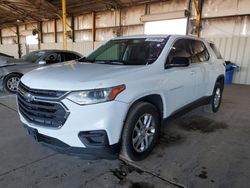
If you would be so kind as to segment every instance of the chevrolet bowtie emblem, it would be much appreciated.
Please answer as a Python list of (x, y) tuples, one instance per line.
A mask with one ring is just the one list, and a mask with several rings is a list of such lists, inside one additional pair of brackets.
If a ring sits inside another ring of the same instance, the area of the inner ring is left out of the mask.
[(27, 102), (31, 102), (34, 101), (35, 97), (29, 93), (25, 93), (24, 97)]

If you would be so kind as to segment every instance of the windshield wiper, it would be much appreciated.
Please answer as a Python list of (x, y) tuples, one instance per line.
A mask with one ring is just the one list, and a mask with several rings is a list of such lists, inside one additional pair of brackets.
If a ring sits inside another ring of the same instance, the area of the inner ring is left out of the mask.
[(89, 59), (85, 57), (82, 58), (77, 61), (82, 62), (88, 62), (100, 64), (104, 64), (117, 65), (124, 65), (124, 61), (116, 60), (97, 60)]
[(105, 64), (118, 65), (124, 65), (124, 62), (123, 61), (115, 60), (101, 60), (97, 62), (101, 64)]
[(84, 58), (78, 59), (78, 62), (91, 62), (91, 63), (95, 62), (95, 60), (89, 59), (86, 58), (86, 57), (82, 57)]

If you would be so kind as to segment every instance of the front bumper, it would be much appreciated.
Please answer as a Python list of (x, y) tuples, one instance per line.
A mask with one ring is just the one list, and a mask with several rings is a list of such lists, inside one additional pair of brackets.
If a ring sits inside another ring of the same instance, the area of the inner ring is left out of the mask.
[[(70, 113), (66, 121), (63, 126), (57, 128), (53, 127), (48, 127), (37, 125), (33, 123), (27, 121), (19, 111), (20, 118), (22, 122), (28, 130), (35, 130), (37, 137), (37, 141), (42, 143), (57, 151), (86, 158), (116, 158), (119, 152), (119, 148), (120, 138), (124, 121), (126, 117), (127, 111), (129, 106), (125, 103), (117, 101), (108, 102), (90, 105), (85, 105), (81, 106), (72, 102), (67, 99), (63, 99), (62, 103), (66, 106)], [(94, 131), (99, 131), (102, 130), (106, 132), (107, 138), (107, 144), (99, 146), (88, 144), (82, 141), (79, 137), (79, 133), (83, 132)], [(47, 139), (40, 139), (45, 138)]]
[(117, 159), (119, 154), (120, 148), (120, 144), (118, 143), (113, 145), (107, 146), (103, 146), (90, 148), (72, 147), (61, 141), (55, 138), (54, 138), (38, 133), (37, 129), (31, 128), (26, 125), (24, 125), (24, 127), (29, 135), (33, 138), (38, 142), (39, 142), (45, 146), (48, 147), (57, 152), (64, 154), (75, 156), (86, 159)]

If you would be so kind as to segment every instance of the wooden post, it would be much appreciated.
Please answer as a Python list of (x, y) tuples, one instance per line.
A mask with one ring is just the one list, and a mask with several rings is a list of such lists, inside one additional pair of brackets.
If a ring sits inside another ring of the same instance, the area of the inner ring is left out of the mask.
[(22, 54), (21, 50), (20, 37), (19, 27), (20, 26), (16, 25), (16, 34), (17, 38), (18, 52), (18, 57), (21, 58)]
[(42, 26), (42, 22), (38, 22), (38, 49), (41, 49), (41, 43), (43, 43), (43, 31), (41, 30), (43, 30)]
[(55, 18), (54, 21), (54, 42), (57, 43), (57, 23)]
[(95, 21), (95, 12), (92, 12), (92, 47), (94, 51), (94, 45), (96, 34)]
[(72, 16), (71, 19), (71, 32), (72, 38), (72, 42), (75, 42), (75, 27), (74, 20), (74, 16)]
[(3, 44), (2, 37), (2, 30), (0, 28), (0, 44), (2, 45)]

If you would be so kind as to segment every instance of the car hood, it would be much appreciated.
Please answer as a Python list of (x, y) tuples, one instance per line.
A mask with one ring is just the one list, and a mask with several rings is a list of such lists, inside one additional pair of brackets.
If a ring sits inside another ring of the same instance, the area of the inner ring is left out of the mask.
[(30, 62), (25, 61), (22, 59), (17, 59), (5, 57), (3, 59), (1, 56), (0, 61), (0, 69), (1, 67), (5, 67), (19, 65), (29, 64)]
[(24, 75), (21, 80), (23, 84), (24, 84), (31, 88), (36, 89), (59, 90), (68, 90), (66, 91), (79, 90), (90, 89), (106, 87), (122, 84), (124, 79), (128, 78), (130, 73), (142, 70), (147, 67), (145, 65), (141, 66), (110, 65), (108, 64), (83, 63), (81, 62), (72, 61), (65, 63), (39, 68), (32, 71)]

